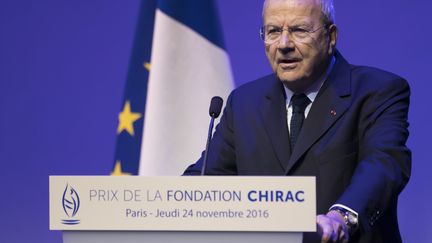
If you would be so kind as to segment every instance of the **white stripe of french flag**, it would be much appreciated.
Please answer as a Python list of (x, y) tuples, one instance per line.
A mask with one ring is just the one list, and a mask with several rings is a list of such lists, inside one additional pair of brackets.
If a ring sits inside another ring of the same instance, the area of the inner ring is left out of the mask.
[(209, 121), (208, 109), (210, 100), (214, 96), (221, 96), (225, 101), (234, 86), (228, 55), (224, 49), (218, 46), (181, 22), (171, 17), (159, 9), (156, 12), (150, 75), (148, 86), (148, 92), (140, 162), (139, 175), (181, 175), (186, 167), (197, 160), (204, 149)]

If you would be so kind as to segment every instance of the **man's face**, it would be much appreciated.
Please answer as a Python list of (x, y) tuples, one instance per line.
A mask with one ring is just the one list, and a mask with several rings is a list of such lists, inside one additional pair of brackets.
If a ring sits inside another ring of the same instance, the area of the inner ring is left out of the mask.
[[(265, 49), (267, 57), (274, 71), (279, 79), (289, 88), (295, 92), (303, 92), (315, 81), (323, 74), (328, 64), (336, 42), (336, 28), (333, 24), (330, 28), (319, 28), (325, 26), (324, 19), (319, 1), (313, 0), (268, 0), (264, 10), (264, 26), (272, 25), (282, 27), (285, 29), (282, 33), (280, 40), (270, 44), (265, 44)], [(309, 36), (301, 41), (295, 41), (286, 29), (290, 28), (298, 28), (311, 31), (318, 30), (307, 35)]]

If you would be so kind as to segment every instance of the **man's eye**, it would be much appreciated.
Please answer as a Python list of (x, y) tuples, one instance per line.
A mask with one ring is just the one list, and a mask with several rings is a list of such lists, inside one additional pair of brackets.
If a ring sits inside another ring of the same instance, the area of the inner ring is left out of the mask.
[(278, 28), (271, 28), (273, 29), (268, 29), (267, 32), (269, 34), (274, 34), (279, 33), (282, 31)]
[(291, 27), (291, 32), (296, 33), (305, 33), (309, 32), (309, 31), (303, 28), (297, 27), (293, 27), (292, 29)]

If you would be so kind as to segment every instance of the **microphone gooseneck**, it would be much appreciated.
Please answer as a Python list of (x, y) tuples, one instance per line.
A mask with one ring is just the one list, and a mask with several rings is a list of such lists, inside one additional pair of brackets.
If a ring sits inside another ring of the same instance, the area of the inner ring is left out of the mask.
[(223, 103), (223, 99), (220, 97), (216, 96), (212, 98), (210, 103), (209, 114), (211, 117), (208, 133), (206, 145), (203, 162), (201, 169), (201, 175), (205, 175), (205, 172), (207, 163), (209, 148), (210, 143), (212, 136), (213, 129), (214, 123), (215, 118), (219, 117), (222, 107)]

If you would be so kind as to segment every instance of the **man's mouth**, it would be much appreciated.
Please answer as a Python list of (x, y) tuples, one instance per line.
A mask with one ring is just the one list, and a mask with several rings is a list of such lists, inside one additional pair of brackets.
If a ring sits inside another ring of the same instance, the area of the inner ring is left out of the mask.
[(283, 69), (294, 69), (298, 64), (301, 60), (302, 59), (296, 58), (279, 58), (277, 62), (279, 66)]

